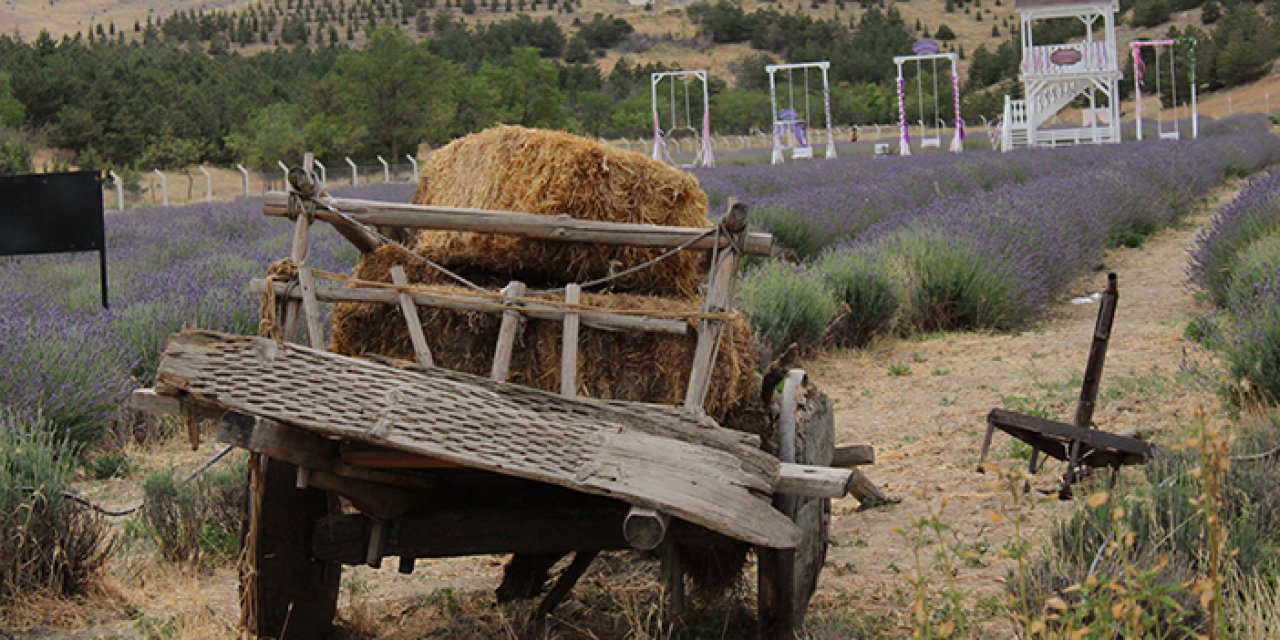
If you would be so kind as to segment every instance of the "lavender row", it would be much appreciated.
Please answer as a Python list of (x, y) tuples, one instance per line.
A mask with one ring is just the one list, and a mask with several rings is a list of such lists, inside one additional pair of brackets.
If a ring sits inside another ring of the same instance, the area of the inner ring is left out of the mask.
[(1229, 400), (1259, 400), (1272, 403), (1280, 402), (1280, 172), (1279, 168), (1251, 180), (1232, 201), (1223, 207), (1199, 236), (1191, 254), (1190, 280), (1219, 308), (1214, 315), (1197, 323), (1207, 345), (1220, 352), (1228, 376), (1224, 391)]

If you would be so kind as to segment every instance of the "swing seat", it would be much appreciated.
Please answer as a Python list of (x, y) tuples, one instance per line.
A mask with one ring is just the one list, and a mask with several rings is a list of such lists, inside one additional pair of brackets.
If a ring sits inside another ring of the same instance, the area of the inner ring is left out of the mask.
[(793, 148), (791, 155), (792, 159), (811, 159), (813, 156), (812, 147), (803, 146)]
[(1180, 140), (1180, 131), (1168, 131), (1159, 133), (1159, 138), (1165, 140)]
[(936, 148), (941, 148), (941, 137), (922, 137), (921, 140), (921, 148), (927, 148), (931, 147)]
[(890, 155), (890, 143), (878, 143), (874, 145), (874, 153), (876, 157), (881, 157)]

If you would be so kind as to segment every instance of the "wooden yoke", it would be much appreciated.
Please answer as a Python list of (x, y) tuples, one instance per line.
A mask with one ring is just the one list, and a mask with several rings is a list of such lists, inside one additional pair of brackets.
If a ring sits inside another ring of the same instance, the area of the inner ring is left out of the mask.
[[(742, 243), (745, 237), (749, 207), (733, 198), (729, 198), (727, 212), (720, 222), (717, 235), (727, 237), (730, 241), (725, 249), (719, 252), (709, 271), (710, 283), (702, 310), (707, 313), (722, 313), (729, 307), (737, 279)], [(724, 327), (724, 321), (717, 318), (705, 318), (698, 326), (698, 339), (684, 402), (685, 408), (703, 412), (715, 359)]]

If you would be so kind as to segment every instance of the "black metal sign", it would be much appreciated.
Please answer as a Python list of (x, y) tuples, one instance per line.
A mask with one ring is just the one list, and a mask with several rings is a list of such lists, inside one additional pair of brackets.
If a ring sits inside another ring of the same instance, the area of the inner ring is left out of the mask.
[(0, 176), (0, 256), (97, 251), (100, 258), (101, 292), (103, 308), (108, 307), (105, 232), (101, 179), (96, 171)]

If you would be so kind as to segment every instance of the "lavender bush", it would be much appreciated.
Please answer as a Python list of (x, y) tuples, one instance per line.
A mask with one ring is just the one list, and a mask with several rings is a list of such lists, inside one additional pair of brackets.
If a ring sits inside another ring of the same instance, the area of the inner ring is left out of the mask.
[[(0, 259), (0, 280), (6, 283), (0, 315), (0, 370), (0, 407), (30, 419), (38, 414), (77, 443), (94, 442), (114, 418), (130, 389), (151, 383), (164, 339), (188, 322), (204, 328), (243, 333), (256, 331), (259, 302), (246, 292), (248, 279), (262, 275), (271, 262), (288, 255), (293, 226), (288, 221), (263, 217), (260, 199), (243, 199), (233, 202), (109, 212), (106, 219), (111, 309), (99, 308), (96, 255), (60, 255)], [(349, 269), (358, 254), (326, 225), (315, 225), (310, 260), (315, 267), (332, 270)], [(408, 201), (413, 185), (382, 185), (355, 190), (354, 196)]]
[(1222, 306), (1228, 304), (1227, 295), (1240, 250), (1261, 238), (1280, 233), (1280, 169), (1274, 169), (1269, 173), (1252, 179), (1231, 203), (1224, 206), (1198, 238), (1192, 253), (1190, 274), (1193, 283), (1209, 296), (1214, 305)]
[(1251, 395), (1272, 403), (1280, 402), (1280, 169), (1251, 180), (1232, 202), (1224, 206), (1205, 231), (1201, 233), (1192, 254), (1191, 278), (1193, 283), (1221, 308), (1214, 323), (1207, 323), (1209, 330), (1204, 343), (1220, 352), (1226, 365), (1228, 380), (1227, 396), (1231, 399)]

